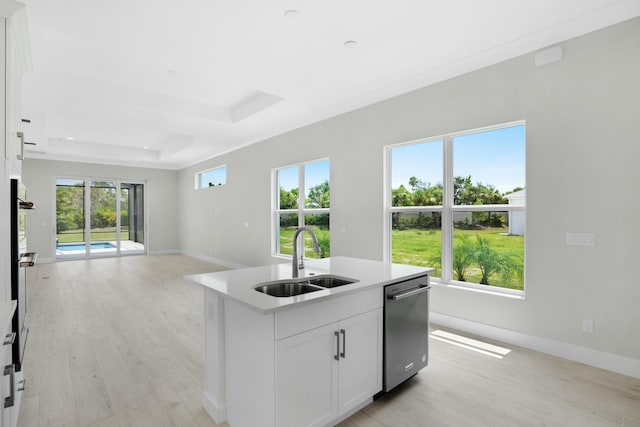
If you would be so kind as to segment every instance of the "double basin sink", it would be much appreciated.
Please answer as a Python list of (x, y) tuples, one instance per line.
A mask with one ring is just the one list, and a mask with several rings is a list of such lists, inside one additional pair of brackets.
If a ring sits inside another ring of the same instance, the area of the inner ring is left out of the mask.
[(254, 288), (256, 291), (276, 297), (290, 297), (321, 290), (345, 285), (357, 282), (357, 280), (330, 275), (321, 275), (314, 277), (308, 277), (296, 279), (288, 279), (265, 283), (261, 284)]

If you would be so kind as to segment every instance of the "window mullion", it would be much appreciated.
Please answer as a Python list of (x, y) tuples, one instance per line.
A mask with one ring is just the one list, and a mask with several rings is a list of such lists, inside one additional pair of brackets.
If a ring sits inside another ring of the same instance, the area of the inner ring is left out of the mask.
[(443, 189), (442, 226), (442, 247), (441, 266), (442, 270), (441, 275), (441, 279), (446, 282), (450, 281), (452, 277), (453, 236), (453, 231), (452, 220), (453, 222), (452, 208), (454, 201), (453, 153), (453, 138), (449, 136), (444, 138), (443, 145)]
[[(301, 227), (305, 225), (304, 212), (306, 195), (305, 194), (305, 165), (303, 164), (298, 167), (298, 227)], [(298, 245), (298, 253), (304, 255), (304, 238), (303, 233), (300, 233), (296, 242), (293, 242), (293, 244)]]

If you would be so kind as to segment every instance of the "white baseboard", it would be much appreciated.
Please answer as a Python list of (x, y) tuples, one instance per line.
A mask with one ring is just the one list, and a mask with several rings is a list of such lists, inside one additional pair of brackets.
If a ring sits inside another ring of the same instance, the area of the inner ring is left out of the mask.
[(177, 249), (164, 249), (160, 250), (147, 250), (148, 255), (163, 255), (180, 254), (180, 251)]
[(584, 347), (522, 333), (493, 326), (458, 318), (440, 313), (430, 312), (430, 321), (436, 324), (466, 332), (548, 354), (629, 376), (640, 379), (640, 360), (633, 359)]
[(227, 421), (227, 416), (226, 405), (219, 405), (216, 403), (214, 401), (208, 393), (204, 392), (203, 395), (203, 407), (205, 410), (214, 421), (214, 422), (218, 424)]
[(248, 266), (236, 263), (222, 259), (212, 257), (189, 251), (179, 251), (183, 255), (188, 256), (208, 262), (232, 269), (239, 269), (248, 267)]

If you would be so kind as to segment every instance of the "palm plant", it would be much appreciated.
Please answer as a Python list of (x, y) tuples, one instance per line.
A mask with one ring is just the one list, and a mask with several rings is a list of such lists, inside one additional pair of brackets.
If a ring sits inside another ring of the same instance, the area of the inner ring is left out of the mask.
[(471, 252), (474, 260), (478, 265), (481, 272), (481, 284), (489, 285), (489, 277), (494, 274), (499, 274), (505, 283), (510, 283), (515, 275), (522, 277), (523, 273), (522, 263), (516, 262), (512, 257), (496, 251), (490, 248), (488, 240), (479, 235), (476, 235), (476, 241)]
[(467, 281), (466, 274), (467, 270), (474, 260), (474, 246), (467, 234), (461, 234), (455, 237), (458, 241), (457, 245), (454, 242), (452, 265), (453, 271), (456, 277), (456, 280), (463, 281)]
[(318, 243), (321, 249), (320, 258), (330, 257), (330, 235), (328, 230), (323, 230), (318, 228), (314, 228), (314, 231), (317, 237)]

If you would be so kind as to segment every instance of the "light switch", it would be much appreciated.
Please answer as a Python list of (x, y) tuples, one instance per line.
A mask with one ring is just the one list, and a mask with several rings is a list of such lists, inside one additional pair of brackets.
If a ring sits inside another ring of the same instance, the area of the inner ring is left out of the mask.
[(566, 244), (569, 246), (595, 246), (595, 234), (591, 233), (567, 233), (566, 238)]

